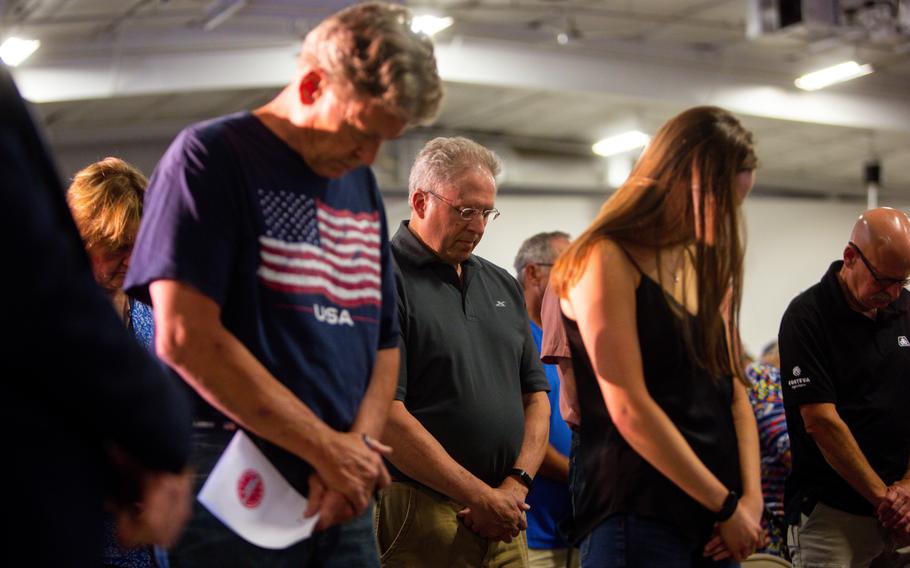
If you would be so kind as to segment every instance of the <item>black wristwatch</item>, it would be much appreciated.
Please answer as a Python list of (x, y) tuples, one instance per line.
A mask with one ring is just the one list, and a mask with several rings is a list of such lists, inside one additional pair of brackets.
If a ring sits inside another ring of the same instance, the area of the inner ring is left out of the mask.
[(721, 522), (727, 521), (728, 519), (732, 517), (736, 509), (738, 503), (739, 497), (736, 492), (731, 490), (725, 499), (720, 510), (715, 515), (716, 521)]
[(533, 487), (534, 480), (525, 470), (517, 468), (510, 469), (509, 475), (517, 477), (529, 490)]

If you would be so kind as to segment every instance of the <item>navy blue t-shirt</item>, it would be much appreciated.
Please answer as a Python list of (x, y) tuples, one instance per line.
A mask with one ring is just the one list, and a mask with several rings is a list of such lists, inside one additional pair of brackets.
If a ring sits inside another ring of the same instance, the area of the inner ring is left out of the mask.
[[(329, 426), (343, 432), (350, 428), (368, 385), (378, 349), (398, 347), (396, 295), (382, 199), (370, 168), (360, 167), (334, 180), (316, 175), (296, 153), (251, 113), (244, 112), (193, 125), (179, 134), (153, 173), (145, 200), (144, 214), (125, 285), (130, 294), (147, 301), (149, 283), (161, 279), (174, 279), (194, 287), (220, 305), (222, 322), (280, 382), (292, 391)], [(258, 445), (293, 485), (305, 492), (310, 466), (278, 447), (257, 438)], [(196, 420), (219, 421), (225, 417), (197, 397)]]

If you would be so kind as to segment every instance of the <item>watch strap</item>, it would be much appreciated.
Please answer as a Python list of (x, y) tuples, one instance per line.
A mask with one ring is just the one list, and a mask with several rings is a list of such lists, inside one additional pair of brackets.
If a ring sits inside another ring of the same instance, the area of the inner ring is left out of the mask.
[(534, 480), (525, 470), (518, 468), (512, 468), (509, 473), (509, 475), (517, 477), (529, 490), (533, 487)]
[(737, 493), (731, 490), (725, 499), (720, 510), (716, 513), (715, 517), (718, 522), (723, 522), (732, 517), (736, 509), (739, 499)]

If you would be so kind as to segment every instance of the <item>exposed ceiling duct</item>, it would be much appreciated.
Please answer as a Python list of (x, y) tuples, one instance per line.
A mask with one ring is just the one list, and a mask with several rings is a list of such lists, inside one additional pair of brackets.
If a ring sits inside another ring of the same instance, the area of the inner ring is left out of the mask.
[(753, 39), (771, 35), (790, 35), (812, 40), (839, 39), (846, 43), (861, 44), (891, 47), (900, 52), (910, 48), (910, 0), (749, 0), (747, 16), (747, 35)]

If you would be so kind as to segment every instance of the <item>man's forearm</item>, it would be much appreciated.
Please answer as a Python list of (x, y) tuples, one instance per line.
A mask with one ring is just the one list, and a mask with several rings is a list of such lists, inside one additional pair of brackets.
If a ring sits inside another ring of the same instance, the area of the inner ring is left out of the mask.
[(477, 498), (480, 493), (490, 487), (455, 461), (442, 446), (406, 408), (401, 401), (394, 401), (391, 406), (389, 417), (382, 439), (384, 443), (393, 447), (393, 452), (388, 458), (395, 467), (414, 480), (443, 494), (458, 502), (465, 504)]
[(548, 445), (549, 419), (551, 410), (547, 396), (545, 392), (536, 392), (523, 395), (525, 419), (523, 441), (519, 454), (515, 462), (514, 467), (525, 470), (532, 476), (536, 475), (543, 459)]
[(173, 352), (160, 354), (205, 400), (238, 424), (311, 463), (319, 460), (325, 441), (325, 434), (329, 429), (303, 402), (281, 383), (231, 334), (225, 330), (209, 330), (185, 346), (184, 350), (193, 356), (174, 356)]
[(151, 284), (149, 290), (153, 302), (156, 331), (155, 348), (159, 357), (173, 368), (209, 403), (245, 428), (274, 443), (314, 465), (319, 465), (327, 454), (328, 439), (332, 431), (296, 396), (267, 370), (240, 341), (221, 324), (219, 305), (187, 284), (171, 280), (158, 280)]
[(377, 356), (366, 393), (350, 431), (365, 433), (377, 439), (382, 437), (397, 384), (397, 380), (400, 361), (400, 351), (398, 347), (379, 350)]
[(885, 492), (886, 486), (879, 476), (875, 472), (862, 452), (848, 427), (837, 414), (828, 417), (810, 430), (810, 434), (828, 463), (845, 481), (873, 505), (877, 505)]

